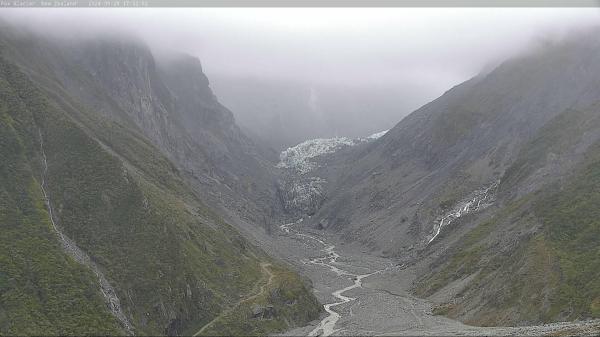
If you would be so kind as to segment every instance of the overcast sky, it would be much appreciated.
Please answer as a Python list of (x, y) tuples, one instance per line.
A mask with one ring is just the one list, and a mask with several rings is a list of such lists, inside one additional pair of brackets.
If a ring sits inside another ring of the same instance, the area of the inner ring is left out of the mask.
[[(546, 42), (555, 40), (574, 30), (600, 25), (600, 8), (565, 9), (551, 8), (280, 8), (211, 8), (135, 9), (2, 9), (0, 14), (11, 20), (34, 25), (44, 31), (62, 34), (86, 34), (99, 32), (126, 31), (141, 37), (155, 50), (180, 50), (199, 57), (218, 97), (235, 112), (239, 122), (267, 123), (274, 115), (305, 114), (308, 108), (286, 106), (287, 102), (278, 100), (284, 93), (277, 90), (279, 83), (297, 83), (311, 91), (297, 90), (299, 96), (314, 92), (312, 88), (334, 87), (346, 94), (336, 98), (341, 110), (358, 107), (361, 99), (366, 102), (357, 113), (370, 115), (371, 125), (359, 118), (352, 126), (341, 130), (342, 134), (363, 133), (392, 127), (405, 115), (463, 81), (513, 55)], [(254, 78), (267, 84), (268, 92), (249, 90), (241, 95), (221, 79), (231, 77)], [(320, 113), (341, 116), (328, 127), (336, 134), (344, 121), (344, 112), (329, 109)], [(306, 129), (314, 124), (314, 120), (306, 119)], [(266, 133), (257, 127), (253, 132)]]
[(152, 45), (181, 50), (199, 56), (208, 75), (226, 73), (240, 75), (289, 78), (307, 81), (377, 85), (400, 83), (407, 83), (443, 90), (474, 75), (487, 65), (504, 58), (542, 39), (559, 36), (570, 29), (600, 23), (600, 10), (596, 8), (585, 9), (511, 8), (492, 9), (488, 8), (304, 8), (295, 9), (249, 8), (245, 9), (225, 8), (170, 9), (2, 9), (5, 13), (20, 21), (47, 27), (63, 27), (70, 31), (107, 30), (119, 27), (139, 34)]

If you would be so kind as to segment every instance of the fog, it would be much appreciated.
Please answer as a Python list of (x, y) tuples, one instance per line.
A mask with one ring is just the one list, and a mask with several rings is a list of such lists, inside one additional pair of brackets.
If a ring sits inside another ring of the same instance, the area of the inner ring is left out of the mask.
[(446, 90), (513, 55), (548, 41), (559, 40), (572, 31), (600, 23), (600, 10), (596, 8), (565, 9), (549, 8), (292, 8), (287, 9), (277, 8), (181, 8), (177, 9), (3, 9), (1, 15), (7, 20), (30, 25), (42, 31), (65, 36), (105, 33), (132, 34), (143, 38), (158, 55), (167, 51), (182, 51), (199, 57), (215, 93), (222, 103), (233, 111), (240, 125), (249, 133), (275, 147), (281, 148), (311, 137), (362, 136), (393, 127), (403, 116), (440, 95)]

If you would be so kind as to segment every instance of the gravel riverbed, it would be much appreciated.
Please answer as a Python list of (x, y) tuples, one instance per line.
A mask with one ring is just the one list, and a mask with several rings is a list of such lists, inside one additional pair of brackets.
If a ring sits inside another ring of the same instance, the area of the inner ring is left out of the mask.
[(278, 252), (298, 268), (301, 273), (311, 279), (316, 297), (325, 305), (325, 311), (320, 318), (307, 326), (288, 331), (281, 335), (296, 336), (362, 335), (467, 335), (471, 336), (484, 335), (488, 336), (525, 335), (537, 336), (544, 335), (600, 335), (600, 320), (580, 322), (569, 322), (523, 327), (475, 327), (441, 316), (432, 314), (432, 302), (414, 297), (406, 289), (411, 280), (410, 270), (402, 269), (389, 259), (370, 255), (345, 246), (321, 232), (303, 229), (300, 221), (279, 226), (274, 245)]

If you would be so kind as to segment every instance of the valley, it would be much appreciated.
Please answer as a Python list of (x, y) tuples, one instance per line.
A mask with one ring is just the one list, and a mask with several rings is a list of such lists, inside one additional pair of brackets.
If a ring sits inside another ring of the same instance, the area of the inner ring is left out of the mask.
[[(302, 128), (281, 115), (263, 125), (289, 125), (267, 141), (248, 135), (215, 94), (197, 56), (159, 48), (135, 36), (104, 34), (67, 37), (0, 20), (0, 327), (0, 335), (266, 335), (297, 336), (384, 335), (529, 336), (597, 335), (600, 331), (600, 77), (598, 29), (539, 46), (468, 78), (381, 131), (363, 123), (372, 135), (339, 136), (336, 128), (329, 138), (310, 138), (307, 131), (299, 143), (285, 149)], [(325, 121), (314, 93), (309, 103), (313, 115), (301, 120)], [(250, 112), (268, 105), (273, 119), (282, 108), (273, 101), (246, 108)], [(273, 148), (265, 144), (285, 138)]]
[(321, 319), (307, 326), (286, 331), (282, 336), (342, 336), (346, 335), (409, 336), (421, 335), (440, 336), (503, 336), (512, 335), (516, 336), (567, 335), (573, 334), (594, 336), (600, 328), (600, 319), (582, 322), (569, 322), (519, 327), (479, 327), (466, 325), (460, 322), (432, 313), (432, 301), (412, 296), (407, 286), (414, 277), (414, 271), (389, 259), (366, 254), (336, 242), (336, 238), (313, 231), (302, 229), (302, 219), (296, 222), (280, 225), (276, 237), (277, 251), (290, 254), (287, 260), (312, 280), (315, 294), (324, 305), (326, 313), (322, 314)]

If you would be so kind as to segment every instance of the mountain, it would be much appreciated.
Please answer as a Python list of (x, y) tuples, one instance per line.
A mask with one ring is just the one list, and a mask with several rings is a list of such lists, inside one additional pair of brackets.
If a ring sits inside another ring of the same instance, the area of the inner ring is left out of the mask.
[[(0, 36), (0, 155), (0, 222), (2, 229), (0, 257), (0, 335), (36, 335), (131, 334), (152, 335), (268, 333), (307, 323), (322, 310), (303, 279), (244, 238), (221, 214), (221, 208), (229, 207), (238, 214), (251, 218), (276, 194), (276, 184), (260, 179), (271, 179), (264, 160), (253, 151), (262, 151), (240, 132), (230, 112), (220, 105), (210, 90), (198, 60), (182, 55), (158, 62), (144, 43), (129, 38), (101, 37), (85, 40), (56, 39), (3, 24)], [(247, 202), (244, 197), (259, 196)]]
[[(447, 251), (448, 256), (438, 258), (433, 271), (424, 275), (416, 289), (419, 294), (426, 295), (452, 290), (444, 294), (445, 309), (449, 315), (478, 324), (523, 324), (600, 317), (600, 284), (599, 280), (600, 254), (598, 250), (600, 227), (597, 219), (598, 179), (600, 172), (600, 105), (595, 104), (585, 109), (569, 109), (550, 120), (519, 152), (515, 161), (506, 171), (498, 189), (498, 198), (501, 203), (488, 217), (474, 221), (459, 240), (451, 244)], [(468, 279), (465, 284), (455, 289), (452, 285)]]
[[(389, 131), (362, 138), (320, 138), (299, 143), (278, 155), (244, 135), (233, 115), (215, 96), (198, 59), (170, 51), (159, 56), (134, 37), (104, 35), (85, 38), (58, 38), (0, 23), (0, 218), (0, 334), (214, 335), (269, 334), (308, 324), (324, 310), (309, 289), (311, 284), (294, 272), (291, 266), (266, 254), (287, 254), (288, 261), (317, 281), (320, 299), (330, 295), (343, 301), (326, 306), (329, 313), (313, 331), (332, 332), (341, 315), (330, 308), (353, 300), (357, 313), (383, 298), (391, 308), (455, 329), (455, 321), (430, 319), (429, 301), (436, 303), (432, 311), (474, 325), (524, 325), (600, 317), (600, 224), (597, 219), (600, 190), (600, 49), (596, 31), (537, 47), (463, 83), (410, 114)], [(370, 304), (342, 294), (356, 288), (371, 296)], [(407, 285), (422, 301), (397, 293)], [(272, 223), (293, 218), (295, 222), (282, 222), (276, 235), (271, 234)], [(334, 266), (342, 256), (349, 271)], [(332, 275), (324, 274), (318, 267), (330, 268)], [(359, 275), (354, 269), (373, 271)]]
[(28, 74), (42, 85), (50, 87), (58, 83), (75, 98), (104, 116), (124, 124), (145, 136), (175, 164), (197, 192), (214, 206), (229, 210), (234, 210), (250, 222), (257, 222), (265, 212), (278, 213), (273, 207), (278, 199), (275, 179), (272, 170), (276, 155), (256, 145), (240, 131), (230, 111), (221, 105), (212, 92), (198, 60), (190, 56), (174, 53), (163, 53), (158, 57), (142, 42), (133, 37), (105, 35), (91, 38), (41, 38), (23, 31), (4, 34), (7, 45), (5, 54), (21, 66)]
[[(421, 103), (429, 95), (417, 86), (370, 85), (351, 82), (337, 85), (321, 83), (310, 84), (290, 80), (235, 76), (215, 74), (211, 78), (212, 86), (223, 104), (233, 111), (240, 126), (256, 139), (279, 151), (298, 144), (308, 139), (340, 137), (344, 136), (354, 138), (374, 133), (389, 128)], [(365, 121), (365, 114), (370, 117)]]
[(412, 291), (438, 303), (437, 312), (477, 325), (524, 325), (542, 322), (599, 317), (600, 287), (598, 269), (600, 228), (593, 205), (597, 197), (598, 153), (600, 130), (597, 123), (600, 98), (600, 46), (594, 32), (548, 44), (505, 62), (490, 72), (481, 74), (453, 88), (440, 97), (409, 115), (378, 140), (321, 158), (324, 168), (314, 174), (328, 181), (322, 188), (327, 196), (310, 220), (310, 226), (336, 233), (349, 244), (397, 259), (416, 275)]

